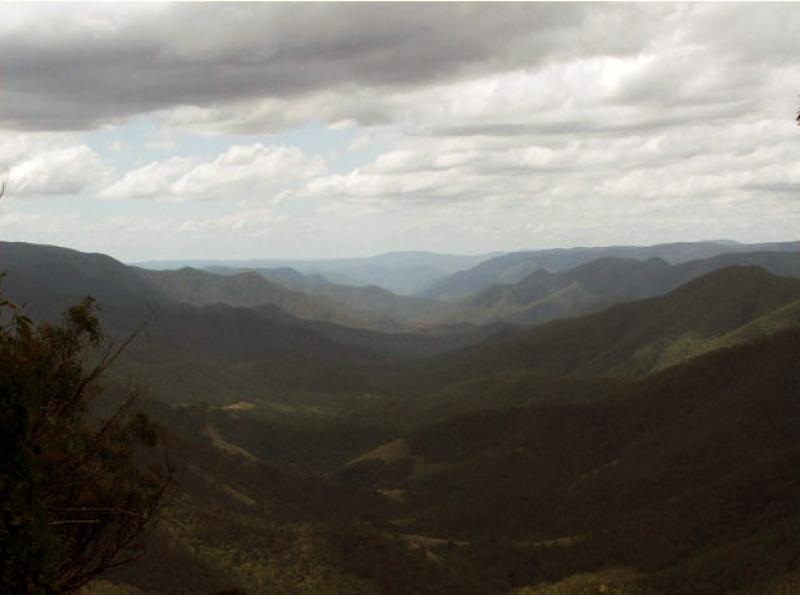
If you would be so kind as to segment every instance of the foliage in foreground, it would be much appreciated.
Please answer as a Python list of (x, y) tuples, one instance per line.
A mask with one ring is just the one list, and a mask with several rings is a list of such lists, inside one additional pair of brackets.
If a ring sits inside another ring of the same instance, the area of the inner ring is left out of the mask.
[(165, 457), (158, 428), (144, 415), (133, 410), (139, 392), (129, 389), (105, 419), (97, 419), (91, 413), (100, 396), (108, 400), (98, 380), (125, 346), (116, 349), (105, 339), (95, 314), (94, 300), (87, 298), (66, 312), (60, 324), (35, 324), (13, 303), (0, 299), (0, 451), (0, 582), (8, 593), (73, 592), (107, 568), (123, 563), (136, 554), (136, 546), (162, 505), (171, 477), (170, 463)]

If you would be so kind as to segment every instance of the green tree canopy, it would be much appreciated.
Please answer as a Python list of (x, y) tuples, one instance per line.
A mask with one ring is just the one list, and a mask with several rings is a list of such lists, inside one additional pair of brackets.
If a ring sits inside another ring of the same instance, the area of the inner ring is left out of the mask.
[(116, 348), (102, 333), (92, 297), (69, 309), (59, 324), (35, 324), (14, 304), (0, 297), (0, 496), (0, 584), (7, 593), (61, 593), (75, 591), (103, 571), (130, 559), (164, 502), (172, 473), (158, 426), (133, 408), (141, 392), (137, 389), (127, 389), (108, 417), (98, 419), (92, 408), (99, 398), (110, 398), (98, 381), (129, 341)]

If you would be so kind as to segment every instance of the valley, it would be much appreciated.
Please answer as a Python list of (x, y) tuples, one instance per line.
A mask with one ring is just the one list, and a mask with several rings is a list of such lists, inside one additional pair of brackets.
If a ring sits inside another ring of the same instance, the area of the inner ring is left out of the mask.
[[(599, 249), (555, 261), (550, 253), (514, 255), (515, 266), (540, 268), (501, 286), (493, 276), (460, 301), (392, 294), (387, 288), (350, 286), (293, 271), (206, 269), (151, 270), (123, 264), (108, 257), (48, 246), (0, 242), (2, 292), (39, 320), (56, 320), (62, 310), (89, 294), (97, 298), (101, 325), (114, 337), (140, 333), (106, 375), (105, 392), (111, 403), (131, 382), (147, 387), (142, 408), (168, 432), (177, 471), (175, 492), (138, 560), (105, 573), (85, 593), (214, 593), (237, 588), (246, 593), (591, 593), (676, 593), (778, 593), (796, 584), (800, 537), (800, 401), (800, 264), (794, 244), (654, 247), (612, 256)], [(511, 257), (506, 254), (449, 277), (458, 280)]]

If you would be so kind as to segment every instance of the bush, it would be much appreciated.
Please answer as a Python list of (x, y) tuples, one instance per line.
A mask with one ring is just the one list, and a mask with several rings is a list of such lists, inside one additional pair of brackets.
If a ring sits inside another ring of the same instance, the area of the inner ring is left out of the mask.
[(142, 391), (129, 388), (107, 418), (97, 420), (91, 413), (99, 397), (110, 398), (98, 383), (102, 375), (134, 337), (117, 347), (105, 338), (95, 315), (96, 305), (91, 297), (66, 311), (60, 324), (34, 324), (16, 305), (0, 298), (0, 471), (0, 582), (6, 593), (73, 592), (108, 568), (124, 563), (136, 555), (141, 539), (163, 505), (172, 474), (159, 427), (133, 408)]

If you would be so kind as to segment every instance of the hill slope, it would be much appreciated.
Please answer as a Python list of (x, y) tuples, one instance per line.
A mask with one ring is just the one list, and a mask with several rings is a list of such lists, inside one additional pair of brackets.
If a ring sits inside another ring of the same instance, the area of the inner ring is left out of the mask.
[(541, 406), (457, 417), (402, 438), (403, 446), (391, 460), (367, 456), (342, 471), (343, 477), (403, 495), (403, 502), (396, 505), (395, 518), (406, 518), (403, 531), (464, 543), (476, 561), (520, 584), (560, 581), (609, 568), (632, 568), (624, 592), (687, 592), (712, 594), (752, 587), (792, 571), (800, 552), (800, 446), (800, 365), (800, 330), (792, 329), (747, 344), (711, 353), (616, 390), (616, 395), (606, 400)]
[(458, 272), (436, 283), (421, 293), (422, 297), (455, 301), (463, 299), (491, 285), (516, 283), (538, 270), (553, 272), (565, 271), (603, 257), (611, 257), (641, 260), (660, 258), (672, 264), (707, 258), (727, 253), (770, 251), (797, 252), (800, 248), (800, 243), (794, 242), (759, 244), (742, 244), (723, 242), (684, 242), (641, 247), (629, 246), (559, 249), (512, 253), (487, 260), (470, 269)]
[(536, 370), (559, 374), (637, 376), (676, 362), (697, 352), (698, 345), (714, 340), (800, 299), (800, 280), (775, 276), (757, 267), (728, 267), (698, 278), (662, 296), (616, 305), (604, 311), (579, 318), (559, 320), (528, 329), (507, 330), (481, 343), (441, 357), (427, 364), (421, 363), (423, 377), (437, 377), (444, 383), (456, 377), (473, 377), (502, 370)]
[(300, 290), (289, 288), (285, 283), (275, 282), (256, 272), (238, 272), (234, 274), (220, 274), (189, 268), (175, 270), (153, 271), (143, 269), (136, 269), (139, 275), (160, 292), (179, 302), (200, 306), (222, 303), (242, 307), (252, 307), (268, 305), (276, 306), (301, 319), (327, 321), (354, 327), (396, 330), (400, 325), (390, 317), (354, 308), (321, 294), (312, 296)]
[[(792, 575), (800, 553), (800, 364), (800, 329), (795, 328), (800, 318), (800, 280), (777, 276), (759, 267), (728, 267), (697, 278), (661, 296), (615, 306), (595, 314), (524, 329), (502, 328), (475, 345), (485, 332), (389, 334), (300, 319), (262, 298), (295, 300), (293, 292), (254, 275), (226, 278), (190, 270), (164, 274), (143, 273), (107, 257), (38, 246), (0, 244), (0, 268), (9, 269), (8, 293), (50, 316), (86, 293), (96, 293), (113, 331), (128, 330), (153, 311), (148, 335), (134, 345), (109, 380), (112, 390), (131, 376), (152, 386), (154, 414), (170, 429), (180, 447), (182, 497), (171, 508), (147, 558), (114, 578), (147, 590), (208, 592), (241, 585), (253, 592), (440, 593), (504, 593), (527, 586), (544, 593), (556, 583), (581, 588), (609, 577), (629, 592), (716, 593), (752, 589)], [(584, 282), (605, 295), (639, 282), (617, 261), (602, 261), (597, 277)], [(672, 266), (659, 260), (635, 264), (658, 279)], [(540, 286), (558, 291), (558, 274), (547, 273)]]
[(663, 259), (638, 260), (604, 257), (563, 272), (556, 273), (540, 270), (531, 274), (516, 284), (491, 286), (466, 299), (463, 303), (475, 308), (482, 308), (490, 314), (489, 318), (519, 323), (536, 323), (558, 318), (589, 313), (616, 303), (661, 295), (697, 277), (729, 266), (742, 265), (759, 266), (774, 274), (785, 276), (800, 277), (800, 256), (792, 252), (756, 252), (726, 254), (706, 259), (671, 265)]
[(373, 327), (380, 325), (385, 329), (429, 326), (439, 323), (459, 322), (480, 320), (481, 314), (468, 306), (396, 294), (376, 285), (354, 286), (334, 283), (319, 275), (304, 275), (292, 269), (287, 268), (269, 269), (264, 268), (246, 269), (236, 269), (221, 267), (214, 267), (213, 272), (230, 275), (242, 271), (257, 273), (270, 280), (296, 292), (301, 292), (323, 303), (336, 304), (340, 309), (357, 314), (361, 319), (370, 321)]
[(153, 269), (176, 269), (186, 267), (202, 268), (211, 267), (228, 267), (249, 269), (289, 267), (304, 274), (318, 274), (336, 283), (356, 286), (375, 285), (398, 294), (414, 294), (440, 279), (455, 272), (469, 268), (493, 256), (493, 254), (473, 255), (458, 255), (413, 251), (403, 252), (393, 252), (370, 257), (308, 260), (272, 259), (237, 260), (153, 261), (134, 264)]

